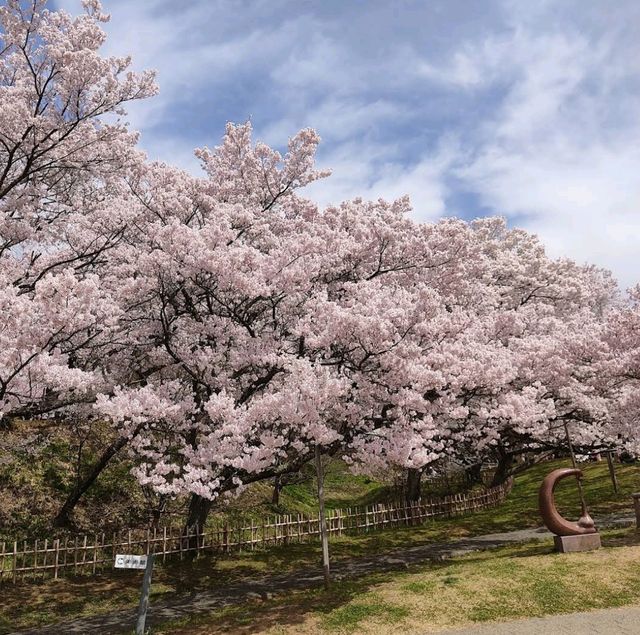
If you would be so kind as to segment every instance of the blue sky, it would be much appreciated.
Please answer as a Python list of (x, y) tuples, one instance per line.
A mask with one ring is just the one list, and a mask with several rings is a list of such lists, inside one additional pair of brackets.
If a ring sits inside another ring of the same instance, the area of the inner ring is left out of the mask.
[[(444, 215), (470, 218), (497, 213), (508, 217), (512, 224), (538, 233), (552, 254), (611, 268), (625, 287), (640, 281), (640, 43), (640, 1), (537, 1), (281, 0), (104, 0), (104, 10), (112, 14), (106, 53), (133, 55), (135, 67), (157, 69), (161, 95), (129, 109), (132, 126), (142, 131), (142, 145), (150, 155), (198, 172), (192, 148), (219, 143), (226, 121), (252, 121), (256, 138), (280, 148), (300, 127), (315, 127), (323, 139), (319, 154), (319, 165), (333, 169), (333, 176), (306, 189), (308, 195), (322, 205), (358, 196), (370, 198), (410, 195), (416, 220), (432, 220)], [(78, 14), (80, 0), (59, 0), (53, 5)]]

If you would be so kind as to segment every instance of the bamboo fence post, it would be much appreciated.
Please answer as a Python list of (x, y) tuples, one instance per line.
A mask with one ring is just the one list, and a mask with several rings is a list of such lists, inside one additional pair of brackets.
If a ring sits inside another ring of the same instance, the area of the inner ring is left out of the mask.
[[(82, 557), (82, 561), (80, 569), (81, 573), (84, 573), (86, 560), (87, 550), (87, 540), (88, 536), (85, 534), (83, 538)], [(46, 559), (46, 554), (45, 556), (45, 561)]]
[(103, 531), (101, 535), (100, 554), (100, 571), (104, 572), (106, 561), (105, 534)]
[(33, 563), (34, 571), (34, 577), (37, 577), (38, 569), (38, 562), (37, 564), (38, 556), (38, 539), (36, 539), (34, 543), (34, 559)]
[(99, 535), (95, 534), (94, 543), (93, 558), (92, 569), (92, 573), (95, 574), (96, 570), (97, 557), (98, 543), (98, 536)]
[(14, 584), (16, 583), (17, 579), (17, 541), (14, 541), (13, 558), (13, 580)]
[(162, 558), (163, 564), (165, 563), (166, 559), (166, 555), (167, 547), (166, 549), (167, 539), (167, 529), (166, 524), (163, 528), (163, 547), (162, 552), (163, 550)]
[(59, 539), (56, 539), (54, 543), (55, 554), (54, 557), (54, 579), (58, 578), (59, 553)]
[(21, 577), (20, 575), (21, 580), (24, 580), (26, 572), (27, 565), (26, 561), (27, 553), (27, 541), (25, 540), (23, 541), (22, 562), (22, 566)]
[(250, 547), (251, 551), (254, 551), (255, 547), (254, 538), (254, 521), (253, 517), (251, 517), (250, 521), (251, 539), (250, 537), (251, 542), (251, 546)]
[(0, 557), (0, 579), (1, 581), (4, 575), (5, 565), (5, 543), (3, 540), (2, 545), (2, 551)]
[(44, 551), (43, 562), (43, 577), (45, 577), (47, 573), (47, 569), (48, 549), (48, 539), (45, 538), (43, 550)]
[(64, 553), (64, 560), (63, 565), (64, 573), (66, 574), (67, 563), (68, 559), (68, 536), (66, 536), (64, 541), (64, 545), (63, 549)]

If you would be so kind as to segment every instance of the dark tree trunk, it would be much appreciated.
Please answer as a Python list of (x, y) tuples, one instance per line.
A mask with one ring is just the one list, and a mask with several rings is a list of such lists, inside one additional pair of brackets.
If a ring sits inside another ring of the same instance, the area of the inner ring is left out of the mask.
[(410, 468), (407, 471), (407, 476), (405, 490), (405, 500), (410, 503), (419, 501), (421, 494), (421, 485), (422, 469)]
[(151, 509), (151, 528), (156, 530), (160, 528), (160, 524), (162, 517), (163, 513), (165, 512), (168, 500), (168, 496), (164, 495), (160, 495), (159, 500), (157, 505)]
[(280, 499), (280, 493), (282, 489), (283, 485), (281, 475), (275, 475), (273, 482), (273, 488), (271, 504), (275, 505), (279, 505)]
[(197, 534), (203, 534), (207, 519), (212, 506), (212, 501), (196, 494), (192, 494), (190, 499), (188, 513), (183, 535), (189, 536), (189, 548), (192, 549), (191, 556), (195, 557), (197, 548), (198, 548), (200, 539)]
[(54, 527), (69, 527), (71, 523), (71, 515), (75, 507), (81, 498), (96, 480), (112, 459), (131, 439), (128, 437), (119, 437), (106, 448), (87, 476), (83, 479), (78, 481), (75, 488), (68, 497), (59, 511), (53, 520)]
[(467, 467), (465, 471), (466, 475), (467, 485), (471, 486), (483, 483), (482, 474), (482, 463), (478, 463)]
[(495, 487), (504, 483), (511, 475), (511, 470), (514, 464), (514, 455), (505, 452), (501, 452), (499, 455), (497, 467), (489, 487)]
[(197, 526), (201, 530), (205, 525), (212, 505), (212, 501), (196, 494), (192, 494), (190, 499), (186, 525), (186, 529), (192, 530)]
[(619, 490), (617, 477), (613, 460), (613, 452), (608, 450), (607, 455), (607, 459), (609, 472), (614, 492), (617, 494)]

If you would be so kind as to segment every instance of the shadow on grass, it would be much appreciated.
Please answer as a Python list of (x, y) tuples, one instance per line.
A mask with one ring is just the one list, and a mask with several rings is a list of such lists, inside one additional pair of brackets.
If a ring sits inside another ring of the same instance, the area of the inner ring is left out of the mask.
[(153, 635), (158, 634), (178, 632), (184, 635), (230, 633), (241, 635), (266, 631), (275, 627), (296, 627), (306, 623), (312, 614), (318, 617), (330, 631), (346, 625), (353, 625), (371, 615), (386, 616), (390, 619), (398, 618), (396, 607), (375, 605), (369, 603), (350, 605), (353, 600), (361, 596), (377, 585), (391, 580), (393, 573), (370, 575), (366, 579), (350, 580), (335, 580), (330, 590), (318, 589), (290, 592), (265, 601), (253, 601), (230, 607), (165, 623), (152, 629)]
[[(118, 609), (136, 602), (142, 577), (139, 572), (119, 571), (106, 574), (100, 574), (89, 578), (85, 576), (71, 576), (57, 580), (35, 581), (13, 584), (3, 584), (0, 599), (0, 634), (10, 633), (18, 628), (35, 627), (79, 617)], [(158, 597), (158, 587), (152, 597)]]

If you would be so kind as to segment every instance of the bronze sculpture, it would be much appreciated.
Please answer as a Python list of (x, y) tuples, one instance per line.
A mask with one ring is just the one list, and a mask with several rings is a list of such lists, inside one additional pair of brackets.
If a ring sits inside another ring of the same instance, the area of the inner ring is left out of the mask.
[(576, 468), (562, 468), (553, 471), (547, 475), (543, 481), (539, 491), (539, 510), (545, 525), (551, 532), (559, 536), (571, 536), (596, 533), (595, 523), (588, 513), (583, 498), (582, 502), (582, 515), (577, 522), (570, 521), (561, 516), (556, 507), (554, 497), (554, 491), (557, 483), (564, 478), (571, 476), (581, 479), (583, 475), (581, 470)]
[[(563, 424), (573, 467), (557, 469), (548, 474), (542, 482), (539, 492), (539, 511), (546, 526), (554, 535), (554, 542), (556, 551), (563, 552), (583, 551), (597, 549), (601, 546), (600, 536), (588, 511), (581, 480), (584, 474), (577, 467), (575, 455), (566, 420)], [(581, 504), (582, 513), (578, 521), (574, 522), (565, 519), (557, 510), (554, 498), (554, 491), (558, 481), (570, 476), (575, 476)]]

